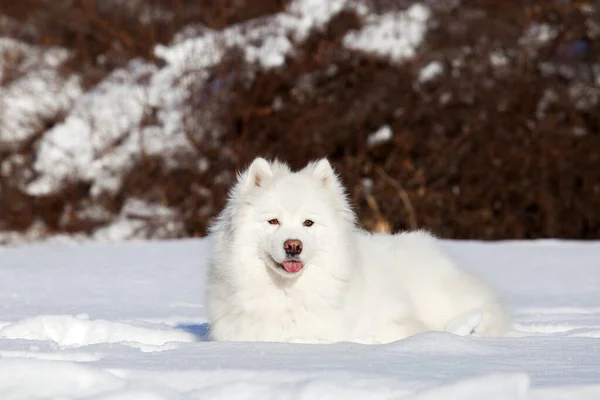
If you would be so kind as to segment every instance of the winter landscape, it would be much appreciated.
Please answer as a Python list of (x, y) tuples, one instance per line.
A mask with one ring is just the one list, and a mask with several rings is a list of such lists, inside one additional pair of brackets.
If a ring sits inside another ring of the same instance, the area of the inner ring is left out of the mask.
[(0, 397), (4, 399), (431, 399), (597, 399), (600, 394), (599, 368), (600, 350), (600, 273), (599, 268), (600, 246), (596, 243), (549, 241), (488, 243), (461, 241), (444, 243), (444, 248), (464, 266), (480, 274), (496, 286), (516, 314), (514, 328), (506, 338), (471, 338), (445, 333), (426, 333), (386, 345), (350, 344), (317, 345), (258, 343), (223, 343), (207, 341), (203, 292), (209, 239), (141, 243), (76, 245), (56, 243), (2, 249), (0, 275), (2, 320), (0, 324)]
[[(59, 1), (52, 7), (39, 0), (0, 1), (0, 244), (0, 399), (558, 399), (600, 399), (600, 147), (600, 9), (594, 1), (533, 1), (524, 6), (478, 1), (429, 1), (307, 0), (239, 2), (181, 1)], [(296, 167), (326, 155), (341, 174), (362, 226), (375, 232), (427, 228), (444, 238), (441, 246), (463, 267), (478, 274), (497, 290), (515, 316), (507, 337), (483, 338), (435, 331), (384, 345), (354, 344), (227, 343), (210, 341), (204, 289), (212, 239), (206, 233), (238, 171), (257, 156), (279, 157)]]

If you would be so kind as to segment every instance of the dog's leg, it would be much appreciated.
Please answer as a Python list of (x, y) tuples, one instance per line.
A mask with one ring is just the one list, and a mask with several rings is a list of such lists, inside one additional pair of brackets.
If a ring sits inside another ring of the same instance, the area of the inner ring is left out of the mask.
[(482, 310), (478, 309), (474, 309), (468, 311), (461, 314), (450, 322), (446, 328), (446, 331), (457, 335), (464, 336), (468, 336), (472, 334), (481, 323), (483, 319), (483, 314)]
[(501, 305), (496, 303), (491, 303), (487, 308), (481, 309), (472, 309), (461, 314), (450, 322), (447, 326), (446, 331), (452, 333), (463, 336), (496, 336), (504, 334), (508, 330), (510, 323), (510, 319)]

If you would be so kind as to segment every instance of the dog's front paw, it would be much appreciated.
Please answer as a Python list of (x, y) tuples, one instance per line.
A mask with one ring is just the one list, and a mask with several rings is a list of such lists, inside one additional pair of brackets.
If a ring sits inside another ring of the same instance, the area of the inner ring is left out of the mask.
[(472, 309), (460, 315), (452, 320), (447, 326), (446, 331), (457, 335), (464, 336), (476, 335), (477, 329), (483, 320), (483, 313), (481, 309)]

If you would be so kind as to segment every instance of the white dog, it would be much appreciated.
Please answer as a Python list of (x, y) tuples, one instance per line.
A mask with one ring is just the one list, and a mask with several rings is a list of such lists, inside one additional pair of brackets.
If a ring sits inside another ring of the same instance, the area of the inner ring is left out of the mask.
[(328, 161), (324, 159), (310, 164), (298, 172), (292, 172), (287, 165), (258, 158), (240, 175), (230, 194), (227, 205), (212, 228), (215, 244), (207, 285), (207, 307), (211, 336), (215, 340), (238, 341), (330, 342), (349, 341), (368, 343), (386, 343), (425, 331), (457, 331), (457, 324), (471, 324), (464, 334), (501, 335), (509, 326), (508, 314), (492, 291), (475, 277), (460, 269), (437, 249), (435, 239), (424, 231), (396, 234), (369, 234), (356, 227), (355, 215), (350, 207), (343, 187)]

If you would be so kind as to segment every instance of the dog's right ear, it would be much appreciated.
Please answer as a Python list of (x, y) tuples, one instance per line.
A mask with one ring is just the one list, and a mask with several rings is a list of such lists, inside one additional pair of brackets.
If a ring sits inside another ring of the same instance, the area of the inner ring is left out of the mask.
[(254, 187), (262, 187), (265, 180), (273, 176), (273, 172), (270, 163), (266, 159), (259, 157), (254, 160), (251, 164), (247, 170), (247, 171), (239, 178), (245, 191)]

